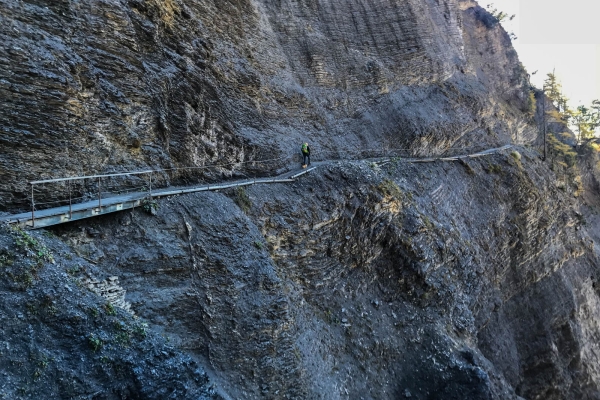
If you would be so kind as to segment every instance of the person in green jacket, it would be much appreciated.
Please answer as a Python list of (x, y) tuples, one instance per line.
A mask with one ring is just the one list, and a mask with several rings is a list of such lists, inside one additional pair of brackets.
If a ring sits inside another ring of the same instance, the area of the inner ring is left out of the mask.
[(310, 165), (310, 149), (308, 145), (308, 143), (303, 143), (301, 148), (301, 152), (303, 157), (303, 161), (302, 168), (307, 168), (308, 165)]

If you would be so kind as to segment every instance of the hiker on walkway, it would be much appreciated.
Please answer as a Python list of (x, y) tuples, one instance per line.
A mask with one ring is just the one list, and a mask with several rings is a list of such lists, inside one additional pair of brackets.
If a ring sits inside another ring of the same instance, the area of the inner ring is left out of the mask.
[(309, 164), (310, 166), (310, 149), (307, 143), (303, 143), (301, 148), (301, 152), (303, 157), (303, 161), (302, 168), (306, 168)]

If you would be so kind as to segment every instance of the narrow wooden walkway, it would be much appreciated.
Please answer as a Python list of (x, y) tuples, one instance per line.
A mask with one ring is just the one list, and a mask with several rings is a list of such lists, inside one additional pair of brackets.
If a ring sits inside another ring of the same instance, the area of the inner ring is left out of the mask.
[[(216, 190), (259, 184), (282, 183), (294, 182), (297, 178), (315, 169), (320, 165), (331, 163), (329, 161), (314, 163), (315, 167), (295, 172), (289, 172), (272, 178), (250, 179), (230, 182), (226, 183), (187, 187), (170, 187), (162, 189), (149, 191), (140, 191), (122, 195), (117, 195), (85, 202), (42, 210), (38, 210), (12, 215), (0, 217), (0, 223), (15, 224), (28, 229), (37, 229), (120, 211), (144, 206), (145, 200), (169, 196), (196, 192)], [(402, 158), (401, 162), (416, 163), (422, 163), (440, 161), (454, 161), (466, 158), (474, 158), (494, 154), (512, 147), (512, 145), (506, 145), (499, 148), (490, 149), (476, 153), (461, 156), (430, 158)], [(384, 161), (389, 158), (378, 159)], [(67, 180), (72, 178), (63, 178)]]

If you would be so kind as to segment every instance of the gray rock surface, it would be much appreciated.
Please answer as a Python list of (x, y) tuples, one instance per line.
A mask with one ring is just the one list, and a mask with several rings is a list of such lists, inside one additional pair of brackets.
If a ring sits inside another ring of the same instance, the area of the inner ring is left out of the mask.
[(104, 256), (98, 260), (104, 273), (118, 275), (135, 312), (175, 338), (175, 342), (209, 366), (209, 374), (232, 398), (397, 398), (409, 392), (413, 398), (594, 398), (598, 385), (597, 359), (599, 330), (593, 316), (598, 313), (596, 256), (574, 210), (572, 195), (563, 192), (537, 155), (522, 147), (519, 162), (509, 153), (464, 162), (424, 164), (389, 163), (380, 167), (369, 162), (341, 163), (321, 168), (292, 185), (255, 186), (247, 189), (252, 206), (247, 216), (234, 204), (240, 193), (203, 193), (162, 200), (156, 218), (140, 212), (131, 214), (131, 224), (110, 216), (85, 224), (102, 233), (91, 238), (75, 225), (59, 227), (58, 234), (77, 250), (91, 240)]
[[(528, 91), (524, 72), (504, 30), (473, 1), (388, 1), (374, 3), (363, 0), (306, 2), (179, 0), (44, 1), (2, 0), (0, 10), (0, 95), (4, 101), (0, 111), (2, 152), (0, 156), (0, 210), (27, 206), (29, 193), (28, 180), (151, 168), (160, 169), (228, 163), (224, 169), (196, 171), (193, 180), (219, 178), (224, 171), (250, 172), (242, 161), (285, 157), (275, 164), (260, 164), (251, 172), (270, 171), (289, 164), (301, 141), (309, 139), (319, 159), (332, 158), (359, 149), (403, 148), (415, 155), (438, 154), (451, 147), (481, 146), (527, 136), (528, 129), (519, 110), (527, 107)], [(56, 200), (56, 183), (37, 187), (37, 203)], [(189, 172), (180, 171), (162, 174), (154, 184), (165, 184), (192, 178)], [(81, 196), (97, 191), (93, 180), (72, 188)], [(144, 185), (133, 179), (113, 184)]]
[(67, 398), (112, 399), (134, 398), (157, 399), (177, 398), (196, 399), (221, 399), (201, 367), (182, 351), (175, 348), (168, 338), (148, 329), (148, 324), (87, 289), (83, 281), (103, 273), (92, 264), (72, 254), (72, 250), (48, 232), (27, 233), (1, 226), (0, 234), (0, 397), (8, 399), (63, 399)]
[[(496, 19), (471, 0), (342, 1), (204, 0), (0, 0), (0, 211), (24, 210), (30, 205), (28, 180), (151, 168), (158, 169), (226, 164), (219, 167), (157, 173), (154, 185), (222, 180), (232, 176), (265, 175), (295, 166), (299, 142), (309, 140), (314, 161), (365, 157), (363, 150), (404, 149), (402, 155), (423, 156), (461, 152), (512, 142), (522, 146), (501, 154), (449, 163), (409, 164), (398, 160), (330, 162), (291, 185), (280, 184), (214, 193), (198, 193), (160, 200), (154, 216), (139, 209), (52, 228), (53, 234), (0, 231), (0, 394), (10, 398), (452, 399), (595, 399), (600, 397), (599, 255), (597, 154), (573, 155), (569, 146), (558, 146), (545, 164), (529, 145), (539, 143), (529, 84), (508, 36)], [(65, 198), (62, 184), (36, 186), (35, 199), (41, 209)], [(138, 178), (104, 181), (105, 191), (148, 184)], [(90, 180), (73, 186), (76, 197), (94, 196), (97, 182)], [(276, 158), (276, 162), (246, 162)]]

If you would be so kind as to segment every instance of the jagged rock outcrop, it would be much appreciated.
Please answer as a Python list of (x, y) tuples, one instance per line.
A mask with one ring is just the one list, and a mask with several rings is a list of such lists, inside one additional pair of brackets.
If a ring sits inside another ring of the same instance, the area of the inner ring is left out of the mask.
[(118, 277), (112, 276), (102, 281), (89, 278), (82, 283), (93, 292), (103, 297), (112, 305), (123, 309), (133, 314), (135, 313), (131, 308), (131, 304), (125, 300), (126, 290), (119, 285)]

